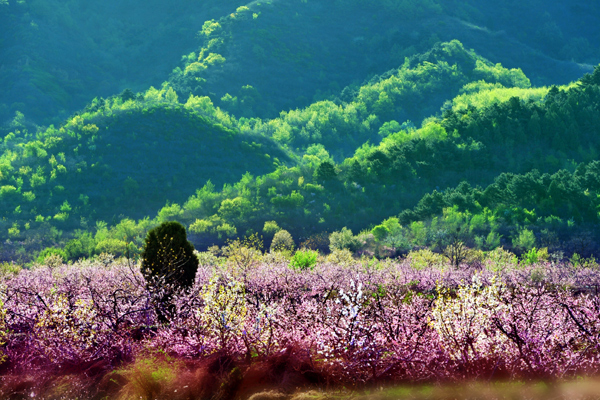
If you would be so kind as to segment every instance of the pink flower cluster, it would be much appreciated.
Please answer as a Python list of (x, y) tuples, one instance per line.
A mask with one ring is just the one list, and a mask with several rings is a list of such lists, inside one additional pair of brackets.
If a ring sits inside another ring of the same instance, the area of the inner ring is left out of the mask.
[[(132, 360), (140, 350), (156, 349), (181, 359), (200, 360), (219, 353), (250, 364), (293, 348), (300, 352), (310, 372), (326, 378), (330, 383), (355, 382), (368, 383), (478, 378), (529, 377), (557, 378), (600, 372), (600, 271), (552, 264), (534, 266), (494, 274), (486, 270), (455, 270), (450, 267), (415, 270), (406, 263), (345, 266), (322, 264), (309, 271), (294, 270), (283, 263), (254, 265), (251, 270), (230, 267), (200, 267), (194, 287), (187, 291), (176, 291), (168, 296), (149, 291), (138, 267), (85, 263), (78, 265), (35, 269), (4, 280), (1, 287), (2, 307), (0, 326), (4, 367), (16, 372), (34, 368), (62, 370), (101, 360), (114, 365)], [(156, 309), (161, 306), (168, 322), (159, 322)], [(169, 299), (171, 306), (160, 305), (157, 299)]]

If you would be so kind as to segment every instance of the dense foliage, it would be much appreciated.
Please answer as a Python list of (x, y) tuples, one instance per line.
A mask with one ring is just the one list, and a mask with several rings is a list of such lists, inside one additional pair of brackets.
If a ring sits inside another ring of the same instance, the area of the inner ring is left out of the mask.
[[(357, 246), (354, 251), (401, 252), (424, 245), (441, 252), (452, 239), (448, 229), (462, 228), (461, 241), (485, 251), (503, 245), (519, 253), (537, 247), (589, 255), (595, 248), (575, 248), (572, 242), (596, 225), (597, 158), (598, 70), (570, 87), (529, 89), (530, 83), (521, 71), (490, 64), (454, 42), (437, 45), (432, 50), (360, 88), (347, 103), (321, 102), (270, 120), (235, 118), (213, 105), (209, 98), (192, 96), (181, 106), (176, 92), (168, 85), (136, 95), (128, 91), (108, 100), (99, 99), (60, 128), (32, 134), (23, 126), (3, 139), (1, 196), (6, 205), (3, 224), (11, 241), (3, 243), (5, 258), (23, 257), (25, 249), (63, 242), (69, 259), (107, 252), (136, 255), (150, 226), (172, 219), (182, 222), (193, 233), (192, 240), (201, 247), (263, 230), (265, 222), (273, 221), (302, 242), (313, 240), (312, 236), (346, 227), (360, 232), (396, 215), (403, 226), (392, 234), (379, 230), (376, 246)], [(459, 95), (445, 105), (442, 116), (425, 120), (419, 129), (409, 122), (401, 124), (392, 118), (405, 112), (406, 104), (438, 104), (451, 92)], [(147, 163), (148, 151), (163, 151), (172, 147), (171, 157), (157, 154), (156, 162)], [(165, 204), (154, 220), (135, 220)], [(537, 237), (520, 245), (517, 238), (526, 230)], [(243, 179), (218, 191), (214, 184), (234, 183), (236, 171)], [(127, 163), (112, 146), (118, 144), (128, 155)], [(202, 169), (190, 169), (188, 163), (202, 159)], [(236, 161), (220, 168), (224, 154)], [(186, 200), (193, 188), (202, 186), (210, 177), (211, 181)], [(170, 187), (168, 193), (157, 193), (156, 185)], [(182, 143), (198, 140), (199, 149)], [(358, 144), (370, 138), (377, 144)]]
[[(373, 237), (375, 249), (363, 234), (363, 250), (382, 250), (402, 253), (411, 248), (425, 246), (440, 252), (453, 241), (459, 240), (482, 250), (490, 250), (500, 245), (512, 248), (518, 253), (529, 251), (534, 247), (588, 255), (596, 250), (592, 244), (594, 228), (597, 224), (598, 172), (595, 151), (597, 147), (598, 91), (597, 72), (568, 88), (551, 88), (539, 97), (524, 101), (515, 96), (504, 100), (503, 95), (482, 97), (467, 108), (448, 108), (440, 119), (427, 120), (419, 130), (390, 122), (379, 128), (384, 137), (378, 146), (364, 145), (342, 163), (335, 165), (324, 146), (314, 145), (308, 148), (298, 166), (291, 167), (281, 166), (271, 174), (255, 177), (248, 175), (236, 184), (219, 192), (208, 186), (199, 191), (171, 216), (186, 224), (195, 235), (194, 240), (206, 246), (246, 232), (261, 232), (266, 222), (273, 221), (302, 242), (323, 231), (337, 231), (345, 226), (357, 231), (395, 215), (400, 218)], [(497, 90), (504, 92), (503, 88), (490, 89), (489, 84), (478, 83), (485, 92)], [(497, 69), (509, 76), (521, 76), (516, 72)], [(460, 49), (455, 42), (441, 49)], [(172, 205), (160, 211), (163, 215), (174, 209)], [(474, 84), (467, 84), (469, 92), (472, 96)], [(461, 228), (459, 237), (450, 233)]]
[(194, 247), (187, 239), (185, 228), (178, 222), (171, 221), (163, 223), (149, 231), (145, 240), (145, 245), (141, 257), (141, 269), (147, 282), (154, 286), (170, 285), (179, 288), (188, 288), (193, 285), (198, 267), (198, 260), (194, 254)]
[[(210, 95), (221, 100), (220, 106), (240, 116), (273, 116), (280, 111), (305, 106), (324, 97), (335, 96), (346, 86), (355, 87), (368, 76), (380, 74), (403, 63), (404, 59), (426, 51), (436, 42), (458, 39), (485, 57), (497, 60), (514, 67), (522, 67), (536, 84), (564, 84), (581, 76), (588, 67), (572, 63), (573, 59), (595, 64), (599, 62), (598, 35), (593, 22), (579, 23), (582, 13), (591, 17), (600, 11), (596, 6), (580, 5), (573, 7), (566, 3), (551, 7), (540, 1), (498, 4), (491, 1), (411, 0), (385, 1), (339, 0), (327, 3), (297, 0), (289, 2), (261, 2), (238, 8), (235, 13), (205, 23), (200, 33), (202, 45), (183, 59), (183, 65), (173, 71), (170, 79), (177, 92)], [(528, 15), (540, 22), (536, 24), (522, 23), (515, 15)]]
[(600, 268), (595, 257), (600, 254), (600, 67), (599, 6), (589, 1), (396, 0), (180, 1), (0, 0), (0, 376), (0, 398), (249, 398), (254, 392), (275, 388), (278, 400), (304, 387), (380, 388), (383, 384), (504, 379), (565, 379), (597, 374), (600, 369)]
[[(85, 232), (102, 230), (106, 222), (115, 223), (126, 217), (138, 219), (154, 213), (169, 201), (182, 202), (194, 192), (194, 188), (213, 183), (219, 185), (239, 179), (247, 172), (259, 174), (274, 170), (277, 163), (288, 161), (289, 155), (270, 139), (253, 135), (245, 135), (208, 120), (204, 113), (220, 113), (208, 99), (191, 98), (185, 105), (178, 103), (176, 93), (171, 88), (151, 89), (136, 98), (127, 98), (127, 93), (108, 99), (96, 99), (86, 110), (58, 128), (52, 126), (44, 131), (29, 131), (26, 126), (19, 125), (0, 142), (0, 191), (2, 230), (8, 232), (8, 239), (50, 244), (59, 240), (63, 230), (70, 232), (78, 228)], [(127, 242), (138, 238), (138, 246), (145, 236), (145, 227), (143, 232), (128, 231), (109, 240), (100, 251), (121, 252)], [(93, 254), (96, 250), (79, 246), (71, 256), (76, 257)], [(223, 166), (223, 159), (231, 159), (227, 166)], [(165, 187), (166, 191), (159, 191), (156, 187)]]

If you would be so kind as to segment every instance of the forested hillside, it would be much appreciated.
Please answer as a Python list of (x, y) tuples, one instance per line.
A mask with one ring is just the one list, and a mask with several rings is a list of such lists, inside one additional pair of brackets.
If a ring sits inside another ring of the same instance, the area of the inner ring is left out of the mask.
[(0, 96), (0, 123), (8, 121), (18, 110), (34, 123), (58, 123), (96, 97), (113, 95), (127, 88), (140, 91), (170, 79), (179, 94), (211, 95), (215, 103), (243, 116), (274, 117), (282, 110), (307, 106), (315, 100), (338, 94), (346, 86), (359, 85), (366, 79), (401, 65), (406, 57), (427, 51), (437, 42), (457, 39), (483, 56), (511, 68), (522, 68), (535, 85), (565, 84), (578, 78), (600, 61), (599, 5), (588, 1), (512, 1), (438, 0), (418, 1), (404, 0), (378, 1), (344, 0), (322, 2), (311, 0), (270, 1), (246, 3), (238, 0), (169, 3), (161, 0), (92, 2), (88, 0), (1, 0), (0, 5)]
[(211, 0), (199, 2), (184, 1), (173, 3), (158, 0), (140, 1), (115, 1), (95, 2), (83, 0), (64, 1), (52, 0), (2, 0), (0, 6), (0, 83), (3, 89), (0, 95), (0, 121), (4, 122), (18, 111), (37, 123), (59, 122), (97, 96), (111, 96), (125, 89), (144, 90), (151, 85), (159, 86), (185, 53), (197, 43), (195, 35), (205, 20), (220, 17), (244, 2), (233, 0)]
[[(297, 0), (286, 2), (251, 3), (248, 7), (240, 7), (232, 15), (206, 22), (199, 35), (203, 45), (187, 56), (182, 67), (175, 68), (170, 80), (178, 92), (209, 95), (221, 101), (220, 106), (240, 116), (272, 116), (282, 110), (308, 105), (312, 101), (338, 96), (341, 89), (353, 90), (367, 77), (383, 73), (402, 64), (404, 59), (426, 51), (437, 42), (457, 39), (486, 58), (495, 60), (511, 68), (522, 68), (535, 84), (565, 84), (591, 71), (591, 66), (580, 64), (600, 62), (599, 33), (596, 28), (581, 24), (575, 15), (586, 14), (586, 19), (600, 14), (596, 6), (576, 5), (549, 8), (539, 1), (499, 5), (495, 2), (470, 2), (443, 0), (370, 2), (366, 1), (345, 1), (323, 2)], [(539, 25), (523, 23), (525, 19), (512, 17), (516, 15), (530, 15), (540, 21)], [(572, 29), (573, 24), (586, 29)], [(560, 26), (569, 33), (564, 34)]]
[[(47, 247), (70, 259), (104, 253), (137, 254), (148, 229), (163, 221), (182, 221), (199, 249), (256, 233), (263, 235), (268, 245), (277, 230), (288, 230), (298, 245), (328, 251), (329, 245), (378, 256), (401, 255), (414, 248), (438, 251), (458, 242), (481, 252), (506, 247), (521, 255), (541, 247), (557, 253), (590, 255), (595, 252), (600, 186), (599, 154), (600, 100), (600, 52), (599, 7), (589, 2), (509, 2), (438, 0), (420, 1), (300, 0), (241, 3), (235, 1), (169, 4), (157, 0), (94, 4), (81, 0), (57, 3), (0, 0), (0, 51), (0, 215), (0, 259), (30, 261)], [(335, 231), (339, 242), (330, 244), (329, 235)]]

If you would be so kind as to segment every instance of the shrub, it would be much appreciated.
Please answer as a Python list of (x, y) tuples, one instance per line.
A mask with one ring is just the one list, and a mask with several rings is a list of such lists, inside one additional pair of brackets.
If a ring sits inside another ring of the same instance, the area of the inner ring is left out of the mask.
[(92, 235), (88, 232), (84, 232), (80, 233), (75, 233), (77, 237), (71, 240), (65, 245), (64, 250), (68, 254), (68, 258), (72, 260), (76, 260), (79, 258), (91, 257), (94, 253), (96, 244)]
[(95, 247), (96, 254), (107, 253), (112, 254), (116, 256), (119, 256), (127, 252), (127, 243), (121, 240), (112, 238), (108, 238), (98, 242)]
[(412, 268), (419, 270), (436, 266), (445, 265), (445, 260), (443, 255), (435, 253), (428, 249), (421, 249), (423, 250), (411, 251), (407, 256), (407, 260)]
[(488, 269), (495, 272), (506, 270), (513, 268), (517, 265), (518, 261), (517, 257), (509, 251), (505, 250), (501, 247), (498, 247), (493, 250), (487, 253), (484, 261)]
[(48, 265), (47, 258), (53, 264), (48, 266), (55, 266), (64, 262), (68, 258), (67, 254), (64, 250), (57, 248), (49, 247), (41, 251), (36, 261), (40, 264)]
[(534, 247), (532, 249), (522, 255), (522, 262), (526, 265), (530, 265), (549, 260), (548, 249), (546, 248), (538, 249)]
[(270, 237), (270, 236), (275, 234), (281, 229), (278, 225), (276, 221), (267, 221), (264, 223), (263, 232), (264, 234)]
[(330, 242), (329, 247), (332, 252), (336, 250), (341, 250), (346, 249), (352, 252), (356, 252), (360, 247), (361, 243), (358, 237), (354, 236), (351, 230), (345, 227), (339, 231), (333, 232), (329, 237)]
[(512, 243), (514, 248), (518, 250), (523, 252), (527, 251), (531, 249), (535, 246), (536, 240), (534, 233), (530, 230), (525, 228), (519, 231), (517, 235), (513, 238)]
[(290, 260), (289, 253), (285, 253), (274, 251), (270, 251), (272, 252), (265, 253), (262, 258), (262, 262), (265, 264), (269, 265), (278, 264), (287, 264)]
[(177, 377), (180, 366), (169, 359), (152, 357), (138, 359), (133, 363), (115, 371), (110, 374), (114, 382), (123, 381), (124, 385), (121, 389), (119, 398), (142, 398), (151, 399), (161, 397), (170, 387)]
[(194, 254), (194, 247), (187, 239), (185, 228), (178, 222), (172, 221), (170, 222), (165, 222), (149, 231), (145, 240), (145, 245), (142, 254), (142, 271), (147, 281), (150, 282), (156, 280), (164, 281), (164, 283), (176, 285), (184, 287), (191, 287), (194, 282), (199, 263), (198, 259)]
[(236, 267), (240, 271), (245, 271), (256, 266), (260, 262), (262, 257), (263, 241), (257, 234), (253, 234), (242, 239), (237, 239), (228, 243), (228, 245), (221, 250), (230, 265)]
[(196, 251), (194, 253), (199, 262), (199, 265), (206, 266), (215, 265), (219, 263), (219, 260), (217, 256), (213, 253), (209, 251), (204, 252), (200, 252)]
[(288, 251), (290, 252), (294, 250), (295, 244), (291, 235), (288, 231), (284, 230), (279, 230), (274, 236), (270, 247), (272, 251)]
[(347, 249), (340, 250), (335, 250), (326, 257), (326, 262), (334, 264), (344, 266), (350, 266), (356, 262), (353, 257), (353, 255), (351, 251)]
[(305, 249), (301, 249), (296, 252), (290, 261), (290, 265), (295, 268), (302, 270), (313, 269), (316, 264), (318, 256), (318, 252), (313, 250)]
[(389, 235), (390, 231), (386, 226), (382, 225), (377, 225), (379, 226), (374, 227), (371, 232), (372, 233), (374, 237), (376, 242), (378, 242), (378, 243), (382, 241)]
[(18, 275), (19, 273), (22, 269), (22, 267), (14, 263), (4, 262), (0, 262), (0, 277), (10, 277)]
[(409, 251), (412, 247), (410, 242), (405, 236), (402, 232), (395, 234), (391, 234), (387, 236), (387, 237), (383, 242), (384, 245), (389, 247), (393, 249), (398, 253), (405, 253)]
[(589, 258), (585, 258), (581, 256), (577, 253), (574, 253), (572, 257), (569, 260), (572, 266), (576, 267), (577, 268), (586, 268), (597, 269), (598, 265), (598, 263), (596, 259), (592, 256)]

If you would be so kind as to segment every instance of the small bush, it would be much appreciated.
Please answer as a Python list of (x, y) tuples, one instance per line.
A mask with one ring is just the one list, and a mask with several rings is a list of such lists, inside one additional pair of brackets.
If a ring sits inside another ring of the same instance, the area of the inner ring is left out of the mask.
[(313, 250), (305, 249), (301, 249), (296, 252), (290, 261), (290, 265), (294, 268), (302, 270), (313, 269), (316, 264), (318, 256), (318, 252)]
[(530, 265), (535, 264), (539, 262), (548, 261), (549, 259), (548, 249), (546, 248), (538, 249), (534, 247), (532, 249), (524, 253), (521, 258), (523, 263), (526, 265)]
[(345, 227), (339, 231), (333, 232), (329, 237), (330, 242), (329, 247), (332, 252), (336, 250), (341, 250), (346, 249), (352, 252), (356, 252), (361, 246), (361, 242), (359, 238), (353, 235), (352, 231)]
[(574, 267), (579, 268), (590, 268), (594, 269), (598, 268), (598, 264), (597, 260), (593, 257), (585, 258), (581, 256), (577, 253), (574, 253), (572, 257), (568, 260)]
[(497, 272), (513, 268), (517, 265), (518, 261), (517, 257), (509, 251), (505, 250), (501, 247), (499, 247), (487, 253), (484, 260), (487, 268), (492, 271)]
[(347, 266), (354, 264), (357, 261), (353, 257), (353, 253), (347, 249), (340, 250), (335, 250), (326, 257), (326, 262), (338, 265)]
[(288, 251), (290, 252), (294, 250), (295, 244), (291, 235), (288, 231), (284, 230), (279, 230), (274, 236), (270, 247), (272, 251)]
[(195, 255), (199, 262), (199, 265), (205, 266), (216, 265), (219, 263), (219, 258), (213, 253), (209, 251), (203, 252), (194, 251), (194, 255)]
[(407, 260), (412, 268), (419, 270), (436, 266), (445, 265), (445, 258), (442, 254), (435, 253), (428, 249), (421, 249), (423, 250), (411, 251), (407, 256)]
[(163, 397), (168, 390), (172, 387), (173, 383), (177, 377), (179, 366), (166, 360), (152, 357), (138, 359), (132, 364), (117, 370), (112, 373), (125, 382), (125, 384), (120, 391), (118, 398), (123, 399), (141, 398), (146, 399), (153, 399), (159, 397)]
[(376, 242), (378, 243), (386, 239), (390, 232), (390, 231), (386, 226), (382, 225), (379, 225), (375, 227), (371, 230)]
[(265, 221), (263, 229), (263, 233), (269, 237), (273, 236), (274, 235), (279, 231), (281, 230), (276, 221)]
[(405, 236), (402, 232), (395, 234), (391, 234), (387, 236), (387, 237), (383, 242), (384, 245), (395, 250), (396, 253), (405, 253), (409, 251), (412, 247), (411, 243)]
[(290, 260), (290, 258), (289, 253), (277, 252), (271, 251), (269, 252), (264, 254), (262, 260), (262, 262), (269, 265), (278, 264), (282, 264), (286, 263), (287, 264)]
[(524, 252), (529, 250), (534, 247), (536, 242), (536, 238), (534, 234), (531, 230), (523, 228), (519, 231), (517, 235), (513, 238), (512, 243), (513, 246), (516, 250)]
[(255, 233), (242, 239), (238, 239), (228, 242), (228, 245), (222, 248), (221, 252), (226, 259), (228, 264), (234, 267), (239, 271), (246, 271), (258, 265), (262, 259), (263, 239)]
[(19, 273), (22, 269), (22, 267), (16, 264), (7, 262), (1, 262), (0, 265), (0, 277), (10, 277), (18, 275)]
[(36, 261), (40, 264), (49, 266), (54, 267), (60, 265), (68, 258), (67, 254), (64, 250), (57, 248), (52, 247), (48, 247), (41, 252), (38, 257)]

